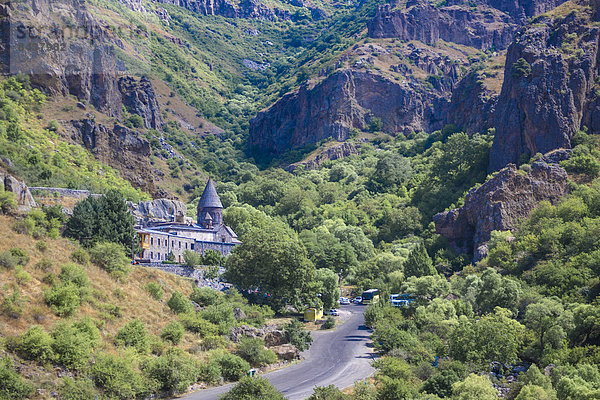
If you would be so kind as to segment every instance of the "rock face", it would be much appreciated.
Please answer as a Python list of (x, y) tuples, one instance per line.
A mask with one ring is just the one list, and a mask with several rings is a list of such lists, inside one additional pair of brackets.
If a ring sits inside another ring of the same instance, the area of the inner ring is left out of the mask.
[(575, 131), (585, 126), (593, 133), (600, 133), (600, 99), (598, 95), (598, 63), (600, 28), (594, 24), (596, 9), (581, 8), (578, 12), (564, 12), (565, 17), (540, 16), (533, 24), (518, 35), (508, 51), (504, 83), (497, 103), (495, 121), (496, 133), (491, 154), (489, 171), (497, 170), (509, 163), (517, 163), (522, 156), (529, 156), (559, 148), (567, 148), (571, 146), (570, 140)]
[(303, 162), (289, 165), (286, 169), (287, 171), (292, 172), (301, 165), (306, 169), (317, 169), (324, 161), (341, 159), (358, 154), (362, 143), (355, 143), (345, 142), (339, 145), (331, 147), (319, 153), (313, 158)]
[(159, 105), (152, 85), (148, 78), (144, 76), (139, 81), (135, 78), (130, 76), (119, 78), (119, 87), (123, 105), (131, 112), (140, 115), (144, 122), (145, 128), (162, 129), (162, 120)]
[(493, 118), (498, 95), (486, 89), (479, 71), (473, 71), (465, 76), (453, 90), (446, 121), (455, 125), (460, 128), (466, 133), (470, 135), (476, 133), (484, 133), (489, 128), (493, 127), (494, 122)]
[(31, 208), (36, 207), (36, 203), (28, 187), (24, 181), (18, 179), (6, 171), (0, 170), (0, 183), (2, 186), (4, 191), (12, 192), (14, 194), (18, 211), (23, 212), (28, 212)]
[(567, 192), (567, 174), (559, 165), (548, 164), (542, 161), (533, 162), (530, 172), (517, 171), (516, 166), (511, 164), (498, 172), (498, 174), (478, 188), (471, 190), (467, 195), (463, 207), (434, 215), (434, 221), (437, 233), (447, 238), (457, 250), (468, 253), (472, 252), (481, 253), (481, 248), (490, 239), (490, 235), (493, 230), (505, 231), (516, 228), (519, 222), (528, 216), (540, 201), (558, 202)]
[(227, 0), (158, 0), (158, 2), (176, 5), (197, 13), (204, 15), (217, 15), (229, 18), (248, 18), (266, 20), (290, 20), (293, 16), (289, 11), (277, 8), (270, 8), (263, 3), (257, 0), (242, 0), (239, 4), (231, 2)]
[(142, 201), (138, 203), (127, 202), (130, 211), (137, 220), (154, 219), (166, 221), (174, 221), (179, 217), (185, 216), (186, 212), (186, 205), (180, 201), (168, 199), (157, 199), (149, 201)]
[(95, 155), (98, 160), (119, 170), (122, 176), (134, 186), (146, 191), (157, 197), (164, 197), (164, 193), (156, 189), (152, 174), (149, 173), (152, 169), (149, 159), (151, 152), (150, 143), (136, 132), (117, 123), (112, 127), (97, 123), (94, 119), (89, 118), (81, 120), (73, 120), (68, 123), (71, 127), (71, 139), (82, 144)]
[(368, 71), (358, 71), (347, 69), (336, 72), (312, 88), (305, 84), (296, 91), (285, 95), (268, 109), (261, 112), (250, 122), (249, 144), (252, 149), (271, 155), (280, 154), (290, 149), (297, 149), (324, 139), (330, 138), (341, 141), (346, 139), (351, 128), (363, 129), (367, 127), (373, 117), (380, 118), (383, 124), (383, 131), (390, 133), (440, 129), (443, 125), (442, 118), (437, 118), (440, 113), (432, 110), (442, 108), (448, 101), (436, 91), (426, 89), (425, 86), (416, 81), (404, 84), (395, 82)]
[(520, 25), (524, 23), (528, 17), (534, 16), (551, 9), (565, 0), (500, 0), (476, 1), (477, 7), (472, 7), (472, 2), (465, 2), (458, 0), (448, 1), (445, 6), (436, 7), (426, 0), (409, 0), (404, 9), (402, 4), (386, 4), (379, 7), (375, 16), (368, 24), (369, 36), (375, 38), (398, 38), (402, 40), (418, 40), (431, 44), (441, 40), (470, 46), (485, 50), (492, 48), (499, 49), (504, 49), (508, 47)]
[(233, 328), (230, 335), (230, 339), (234, 342), (239, 342), (244, 337), (259, 337), (264, 339), (267, 347), (282, 345), (285, 341), (283, 331), (274, 325), (267, 325), (260, 328), (257, 328), (245, 325), (241, 325), (241, 326)]

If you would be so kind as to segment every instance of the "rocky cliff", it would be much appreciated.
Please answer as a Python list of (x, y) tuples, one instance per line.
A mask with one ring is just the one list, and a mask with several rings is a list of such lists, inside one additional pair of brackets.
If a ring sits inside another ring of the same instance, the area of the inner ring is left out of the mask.
[(284, 10), (276, 7), (270, 7), (257, 0), (242, 0), (239, 4), (226, 0), (157, 0), (158, 2), (176, 5), (197, 13), (204, 15), (217, 15), (229, 18), (248, 18), (266, 20), (290, 20), (293, 16), (288, 10)]
[(437, 233), (447, 238), (456, 249), (462, 252), (475, 252), (475, 260), (481, 259), (487, 252), (486, 242), (490, 240), (490, 235), (493, 230), (505, 231), (516, 228), (519, 222), (528, 216), (540, 201), (558, 202), (567, 192), (567, 174), (560, 166), (540, 161), (533, 163), (529, 172), (518, 171), (514, 164), (510, 164), (491, 179), (479, 187), (471, 190), (467, 195), (463, 207), (434, 215), (434, 221)]
[(291, 149), (297, 149), (327, 138), (341, 141), (346, 139), (351, 128), (366, 129), (373, 117), (380, 118), (383, 124), (383, 131), (391, 133), (438, 129), (443, 126), (442, 120), (437, 118), (438, 113), (432, 112), (447, 103), (447, 99), (436, 91), (427, 89), (425, 85), (415, 80), (403, 83), (390, 80), (369, 71), (360, 71), (345, 69), (336, 72), (315, 86), (303, 85), (297, 90), (284, 96), (268, 109), (261, 112), (250, 122), (249, 148), (274, 156)]
[(11, 192), (14, 194), (18, 211), (23, 212), (28, 212), (31, 208), (36, 207), (36, 203), (28, 187), (24, 182), (5, 170), (0, 169), (0, 184), (4, 192), (5, 191)]
[(149, 220), (147, 219), (166, 221), (176, 221), (179, 217), (183, 223), (186, 213), (186, 205), (180, 201), (169, 199), (156, 199), (151, 201), (142, 201), (138, 203), (129, 202), (127, 203), (130, 211), (138, 221)]
[(126, 107), (129, 112), (137, 114), (141, 116), (144, 122), (144, 127), (160, 130), (163, 124), (158, 103), (154, 89), (149, 79), (145, 75), (139, 80), (130, 76), (119, 78), (119, 86), (122, 104)]
[(497, 100), (497, 94), (489, 90), (485, 85), (482, 77), (480, 71), (472, 71), (463, 78), (453, 90), (448, 112), (446, 119), (447, 123), (453, 124), (468, 134), (483, 133), (494, 126), (494, 113)]
[(491, 154), (489, 171), (494, 171), (510, 163), (517, 163), (522, 157), (547, 152), (553, 149), (570, 147), (570, 139), (575, 131), (585, 126), (593, 133), (600, 133), (600, 85), (598, 81), (598, 65), (600, 29), (595, 23), (597, 6), (587, 7), (589, 1), (568, 3), (534, 20), (530, 26), (518, 35), (508, 51), (504, 82), (497, 106), (495, 120), (496, 134)]

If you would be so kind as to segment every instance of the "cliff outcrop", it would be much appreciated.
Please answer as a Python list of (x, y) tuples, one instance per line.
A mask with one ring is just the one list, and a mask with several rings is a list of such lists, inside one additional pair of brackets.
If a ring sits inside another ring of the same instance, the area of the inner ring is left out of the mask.
[[(292, 20), (292, 12), (275, 7), (270, 7), (263, 3), (257, 0), (243, 0), (238, 3), (235, 3), (228, 0), (157, 0), (158, 2), (176, 5), (197, 13), (204, 15), (216, 15), (228, 18), (245, 18), (265, 20)], [(317, 19), (323, 18), (321, 14), (317, 12)], [(310, 9), (311, 13), (314, 14), (317, 9)]]
[(176, 221), (179, 217), (183, 223), (186, 213), (186, 205), (180, 201), (169, 199), (156, 199), (149, 201), (142, 201), (138, 203), (129, 202), (127, 203), (130, 211), (138, 221), (148, 220), (150, 219), (154, 220), (169, 221), (167, 222)]
[(158, 103), (154, 89), (149, 79), (145, 75), (139, 80), (130, 76), (119, 78), (119, 86), (122, 102), (129, 112), (137, 114), (141, 116), (144, 122), (144, 127), (161, 130), (163, 124)]
[(467, 195), (463, 207), (437, 214), (433, 218), (437, 232), (449, 240), (456, 250), (469, 253), (475, 252), (475, 261), (480, 259), (487, 253), (485, 244), (490, 238), (491, 232), (495, 230), (504, 231), (516, 228), (519, 222), (526, 218), (541, 201), (548, 201), (554, 204), (567, 194), (567, 174), (560, 166), (542, 161), (538, 161), (533, 163), (529, 172), (518, 171), (514, 164), (510, 164), (501, 170), (491, 179), (479, 187), (471, 190)]
[(477, 133), (485, 133), (488, 128), (494, 127), (494, 113), (498, 95), (487, 88), (479, 71), (472, 71), (465, 76), (456, 86), (453, 91), (446, 120), (449, 123), (455, 125), (469, 135)]
[(36, 207), (36, 203), (28, 187), (24, 182), (8, 172), (0, 169), (0, 184), (2, 187), (3, 191), (12, 192), (17, 203), (17, 210), (21, 212), (28, 212), (31, 208)]
[(503, 87), (497, 103), (495, 119), (496, 133), (491, 154), (489, 171), (497, 170), (510, 163), (517, 163), (522, 158), (560, 148), (569, 148), (572, 135), (585, 126), (593, 133), (600, 133), (600, 89), (598, 67), (600, 28), (593, 23), (596, 18), (598, 4), (590, 8), (584, 6), (591, 3), (582, 1), (578, 4), (569, 3), (535, 19), (530, 26), (518, 35), (508, 51)]
[(506, 49), (510, 44), (519, 27), (526, 23), (527, 19), (548, 11), (566, 0), (483, 0), (466, 2), (461, 0), (451, 0), (442, 6), (435, 6), (426, 0), (409, 0), (405, 6), (399, 2), (395, 4), (386, 4), (378, 7), (375, 17), (368, 22), (368, 33), (371, 38), (398, 38), (402, 40), (417, 40), (431, 44), (441, 40), (465, 45), (485, 50), (493, 48), (497, 50)]
[(336, 72), (313, 87), (305, 84), (295, 91), (285, 95), (268, 109), (260, 112), (250, 122), (249, 144), (251, 149), (258, 150), (263, 154), (274, 156), (291, 149), (298, 149), (328, 138), (340, 141), (346, 140), (351, 128), (366, 129), (374, 117), (382, 119), (383, 131), (390, 133), (440, 129), (443, 125), (443, 120), (437, 116), (446, 114), (437, 110), (447, 106), (447, 97), (415, 80), (403, 83), (389, 80), (382, 76), (368, 71), (360, 71), (345, 69)]

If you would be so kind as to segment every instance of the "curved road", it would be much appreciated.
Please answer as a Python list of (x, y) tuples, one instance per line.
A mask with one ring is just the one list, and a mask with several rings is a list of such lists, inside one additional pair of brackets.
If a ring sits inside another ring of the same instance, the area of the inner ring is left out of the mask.
[[(327, 332), (317, 331), (312, 333), (313, 343), (310, 349), (302, 353), (304, 360), (292, 366), (268, 373), (261, 376), (266, 378), (290, 400), (301, 400), (311, 396), (314, 386), (327, 386), (332, 384), (340, 388), (345, 388), (353, 385), (355, 381), (363, 379), (371, 375), (375, 370), (370, 364), (374, 356), (373, 349), (367, 346), (370, 342), (370, 333), (364, 325), (364, 306), (358, 305), (348, 305), (340, 309), (351, 312), (349, 319), (334, 331)], [(231, 388), (233, 384), (202, 390), (185, 396), (184, 400), (214, 400)]]

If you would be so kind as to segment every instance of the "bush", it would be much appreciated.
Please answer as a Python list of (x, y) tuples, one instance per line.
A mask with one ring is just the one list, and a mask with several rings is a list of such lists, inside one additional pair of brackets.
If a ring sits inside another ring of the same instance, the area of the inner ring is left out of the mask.
[(196, 333), (203, 337), (215, 335), (218, 333), (218, 327), (210, 322), (201, 317), (198, 313), (192, 312), (180, 316), (180, 322), (184, 325), (185, 329), (191, 332)]
[(44, 296), (46, 304), (59, 316), (70, 316), (78, 309), (81, 303), (80, 292), (79, 287), (72, 283), (55, 286), (45, 292)]
[(284, 400), (285, 398), (267, 379), (259, 377), (250, 377), (248, 376), (241, 379), (239, 383), (234, 386), (229, 392), (219, 399), (223, 400)]
[(226, 303), (221, 304), (213, 305), (207, 307), (203, 310), (201, 312), (202, 317), (214, 324), (219, 326), (221, 330), (229, 330), (230, 327), (234, 325), (236, 321), (233, 311), (233, 305)]
[(109, 354), (102, 354), (97, 357), (95, 362), (90, 369), (90, 374), (94, 382), (98, 387), (103, 389), (104, 393), (110, 398), (125, 399), (130, 399), (152, 392), (153, 385), (144, 379), (142, 375), (133, 368), (133, 360), (116, 356)]
[(90, 258), (92, 262), (112, 275), (116, 277), (121, 277), (125, 276), (130, 272), (129, 259), (126, 255), (124, 249), (120, 244), (108, 242), (102, 242), (97, 244), (89, 250)]
[(181, 293), (175, 290), (170, 298), (167, 303), (170, 309), (177, 314), (192, 312), (194, 310), (193, 306), (189, 300)]
[(94, 399), (98, 393), (92, 381), (85, 379), (78, 379), (76, 380), (69, 377), (64, 377), (59, 387), (58, 391), (60, 400), (79, 400)]
[(0, 361), (0, 385), (0, 399), (13, 400), (18, 400), (26, 398), (34, 392), (34, 388), (23, 379), (13, 368), (9, 359), (3, 357)]
[(213, 360), (219, 365), (223, 378), (229, 381), (237, 381), (242, 377), (246, 375), (250, 368), (250, 364), (245, 360), (238, 356), (234, 354), (223, 352), (218, 352)]
[(8, 191), (0, 190), (0, 214), (9, 214), (13, 212), (17, 207), (17, 203), (15, 199), (14, 193)]
[(222, 293), (216, 290), (212, 289), (208, 287), (204, 287), (200, 288), (194, 288), (192, 293), (190, 295), (190, 299), (194, 302), (203, 307), (217, 304), (221, 302), (223, 297)]
[(185, 250), (183, 254), (184, 260), (187, 267), (193, 268), (201, 264), (201, 257), (197, 252), (189, 250)]
[(76, 264), (70, 263), (62, 266), (61, 271), (58, 277), (65, 284), (72, 283), (80, 288), (88, 287), (90, 284), (86, 271), (80, 266)]
[(23, 313), (24, 303), (25, 303), (21, 296), (19, 289), (15, 286), (13, 289), (13, 293), (5, 298), (4, 299), (1, 305), (2, 312), (11, 317), (17, 319), (21, 317)]
[(34, 265), (35, 268), (43, 271), (47, 271), (51, 268), (53, 264), (52, 263), (49, 259), (45, 258), (43, 258)]
[(530, 75), (532, 71), (531, 65), (523, 58), (520, 58), (512, 65), (511, 70), (511, 74), (512, 76), (517, 78), (526, 77)]
[(93, 341), (90, 337), (88, 332), (80, 330), (75, 324), (60, 323), (52, 333), (53, 340), (52, 348), (56, 356), (55, 358), (57, 362), (66, 367), (73, 369), (82, 369), (88, 363), (91, 358), (93, 346)]
[(335, 320), (332, 316), (328, 316), (326, 320), (322, 325), (322, 329), (331, 329), (335, 327)]
[(15, 274), (14, 272), (15, 279), (19, 285), (22, 285), (31, 281), (31, 279), (32, 279), (30, 274), (24, 270), (22, 266), (17, 266), (15, 269)]
[(130, 347), (134, 347), (140, 354), (147, 354), (150, 349), (150, 343), (148, 334), (144, 323), (140, 320), (136, 319), (123, 326), (118, 332), (115, 338), (115, 342), (119, 345)]
[(270, 364), (276, 361), (277, 357), (273, 351), (265, 348), (265, 343), (263, 339), (259, 338), (242, 338), (240, 343), (237, 348), (236, 353), (238, 355), (247, 361), (253, 366), (260, 366)]
[(52, 349), (53, 339), (40, 325), (34, 325), (23, 335), (19, 338), (17, 349), (18, 354), (24, 359), (38, 361), (41, 363), (45, 363), (53, 359), (54, 353)]
[(146, 285), (146, 289), (155, 300), (160, 301), (162, 298), (164, 294), (162, 288), (159, 283), (155, 282), (151, 282)]
[(219, 365), (215, 362), (207, 362), (200, 365), (198, 371), (199, 369), (199, 380), (208, 384), (214, 384), (218, 382), (221, 376), (221, 370)]
[(186, 391), (189, 386), (197, 381), (200, 371), (195, 361), (181, 350), (176, 348), (170, 349), (166, 354), (152, 360), (145, 366), (144, 371), (149, 378), (159, 383), (161, 389), (174, 393), (181, 393)]
[(88, 265), (90, 261), (90, 256), (88, 252), (84, 249), (83, 248), (79, 248), (72, 252), (72, 253), (70, 257), (74, 262), (84, 266)]
[(310, 333), (306, 330), (301, 322), (297, 320), (294, 320), (284, 326), (284, 336), (287, 342), (292, 344), (297, 347), (301, 352), (308, 349), (312, 343), (312, 337)]
[(180, 343), (183, 337), (184, 333), (184, 328), (181, 323), (177, 322), (178, 321), (174, 321), (165, 326), (161, 334), (161, 338), (170, 342), (175, 345)]
[(0, 267), (3, 267), (9, 269), (15, 268), (17, 266), (25, 266), (29, 262), (30, 258), (22, 249), (18, 248), (13, 248), (4, 252), (0, 253)]
[(41, 240), (36, 242), (36, 249), (41, 252), (45, 252), (48, 250), (48, 246), (46, 242)]

